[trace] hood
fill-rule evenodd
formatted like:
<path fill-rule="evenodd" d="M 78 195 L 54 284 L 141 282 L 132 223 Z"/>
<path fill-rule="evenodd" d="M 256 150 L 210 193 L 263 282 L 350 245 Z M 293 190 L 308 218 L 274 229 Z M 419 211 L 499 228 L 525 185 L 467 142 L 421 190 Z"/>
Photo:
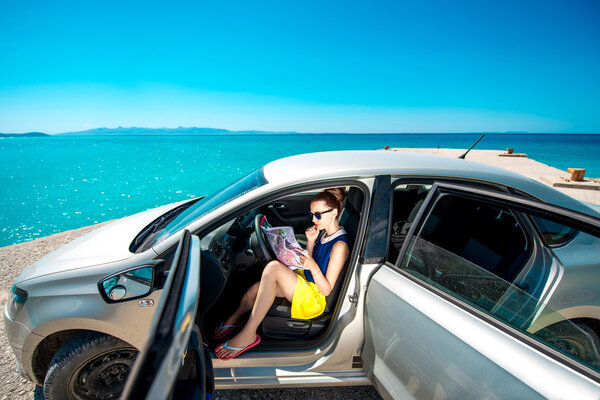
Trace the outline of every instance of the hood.
<path fill-rule="evenodd" d="M 168 211 L 186 202 L 187 200 L 152 209 L 130 216 L 119 219 L 90 232 L 47 255 L 29 267 L 17 278 L 16 283 L 46 275 L 119 261 L 130 257 L 134 254 L 129 251 L 129 247 L 132 241 L 139 232 L 151 222 Z"/>

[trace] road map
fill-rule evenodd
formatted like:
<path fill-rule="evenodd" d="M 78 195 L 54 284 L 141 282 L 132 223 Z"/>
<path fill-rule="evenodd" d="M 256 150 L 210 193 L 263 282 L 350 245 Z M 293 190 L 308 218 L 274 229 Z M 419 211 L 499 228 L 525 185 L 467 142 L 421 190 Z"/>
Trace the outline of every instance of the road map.
<path fill-rule="evenodd" d="M 278 260 L 289 267 L 294 270 L 299 268 L 303 268 L 298 252 L 306 252 L 298 243 L 294 234 L 293 228 L 289 226 L 275 227 L 269 227 L 261 226 L 266 235 L 273 251 Z"/>

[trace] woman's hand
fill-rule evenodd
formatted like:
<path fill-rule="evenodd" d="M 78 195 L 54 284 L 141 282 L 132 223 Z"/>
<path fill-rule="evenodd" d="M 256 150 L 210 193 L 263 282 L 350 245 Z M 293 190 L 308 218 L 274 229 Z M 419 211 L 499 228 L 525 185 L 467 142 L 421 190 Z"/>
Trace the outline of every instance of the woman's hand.
<path fill-rule="evenodd" d="M 319 232 L 319 231 L 315 225 L 313 225 L 307 229 L 306 230 L 305 232 L 307 239 L 308 242 L 312 242 L 314 243 L 318 236 Z"/>
<path fill-rule="evenodd" d="M 318 265 L 314 259 L 312 258 L 310 254 L 301 252 L 300 250 L 295 250 L 298 251 L 298 252 L 301 263 L 304 269 L 306 269 L 310 271 L 313 275 L 318 272 L 320 272 L 320 269 Z"/>

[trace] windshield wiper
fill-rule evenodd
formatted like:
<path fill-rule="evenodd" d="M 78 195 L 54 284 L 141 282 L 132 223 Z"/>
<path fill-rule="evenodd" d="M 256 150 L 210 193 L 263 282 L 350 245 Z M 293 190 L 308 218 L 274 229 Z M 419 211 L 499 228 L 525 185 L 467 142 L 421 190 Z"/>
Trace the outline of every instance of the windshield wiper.
<path fill-rule="evenodd" d="M 138 244 L 139 245 L 143 243 L 153 234 L 162 229 L 178 216 L 180 214 L 192 205 L 206 196 L 202 196 L 198 198 L 167 212 L 159 217 L 153 221 L 140 232 L 136 237 L 132 243 L 130 247 L 130 251 L 134 252 L 139 248 Z"/>
<path fill-rule="evenodd" d="M 134 241 L 134 245 L 136 245 L 140 242 L 144 240 L 150 235 L 160 229 L 164 225 L 164 221 L 168 219 L 175 211 L 179 211 L 178 209 L 174 209 L 155 220 L 145 228 L 139 234 Z"/>

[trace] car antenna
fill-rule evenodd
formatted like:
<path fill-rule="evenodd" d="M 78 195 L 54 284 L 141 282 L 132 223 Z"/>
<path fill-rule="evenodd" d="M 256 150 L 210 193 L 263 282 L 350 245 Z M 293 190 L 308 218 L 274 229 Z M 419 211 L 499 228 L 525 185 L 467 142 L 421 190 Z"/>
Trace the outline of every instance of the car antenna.
<path fill-rule="evenodd" d="M 485 135 L 486 134 L 482 134 L 482 136 L 468 149 L 465 153 L 460 156 L 459 155 L 459 159 L 465 159 L 466 155 L 468 154 L 471 149 L 473 149 Z"/>

